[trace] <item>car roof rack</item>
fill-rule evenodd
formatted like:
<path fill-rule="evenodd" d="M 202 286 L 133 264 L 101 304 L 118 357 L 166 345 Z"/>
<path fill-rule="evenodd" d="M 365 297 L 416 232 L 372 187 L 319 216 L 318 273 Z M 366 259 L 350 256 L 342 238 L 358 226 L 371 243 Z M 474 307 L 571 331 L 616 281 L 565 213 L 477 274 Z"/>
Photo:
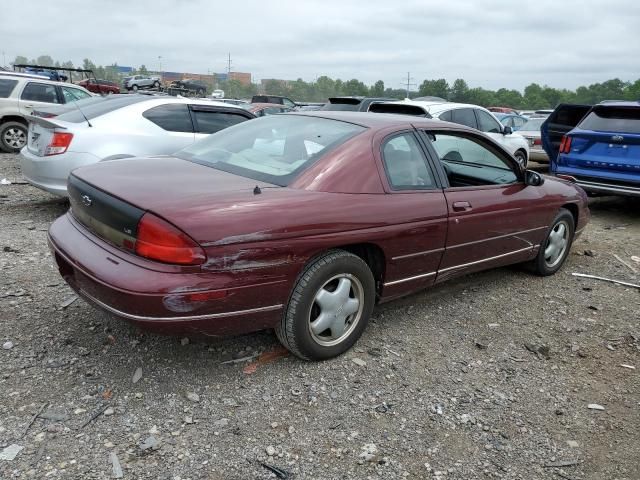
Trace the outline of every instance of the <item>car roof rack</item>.
<path fill-rule="evenodd" d="M 34 70 L 69 72 L 82 73 L 84 78 L 97 80 L 94 73 L 92 69 L 87 69 L 64 67 L 58 67 L 38 65 L 24 64 L 13 64 L 14 71 L 18 71 L 15 69 L 36 69 Z M 68 81 L 72 83 L 71 80 L 71 75 L 68 75 Z"/>

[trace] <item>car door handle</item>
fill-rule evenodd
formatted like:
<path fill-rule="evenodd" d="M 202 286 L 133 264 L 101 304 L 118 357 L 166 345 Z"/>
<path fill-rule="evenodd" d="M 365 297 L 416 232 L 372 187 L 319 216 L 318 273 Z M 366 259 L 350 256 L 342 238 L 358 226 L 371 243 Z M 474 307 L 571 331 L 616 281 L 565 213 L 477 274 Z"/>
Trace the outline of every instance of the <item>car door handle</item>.
<path fill-rule="evenodd" d="M 28 105 L 24 105 L 24 108 L 31 108 L 35 107 L 31 104 L 26 104 Z"/>
<path fill-rule="evenodd" d="M 470 203 L 466 201 L 457 201 L 453 203 L 453 210 L 458 212 L 463 211 L 468 211 L 472 209 L 472 207 Z"/>

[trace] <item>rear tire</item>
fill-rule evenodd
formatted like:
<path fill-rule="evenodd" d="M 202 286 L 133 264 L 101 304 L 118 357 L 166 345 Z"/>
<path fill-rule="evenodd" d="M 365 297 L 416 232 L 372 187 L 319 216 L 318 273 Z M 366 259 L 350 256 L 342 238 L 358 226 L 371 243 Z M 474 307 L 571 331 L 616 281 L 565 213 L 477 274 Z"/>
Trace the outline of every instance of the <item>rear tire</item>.
<path fill-rule="evenodd" d="M 555 274 L 563 265 L 570 251 L 575 231 L 575 221 L 573 215 L 568 210 L 561 208 L 551 224 L 540 247 L 537 257 L 532 261 L 528 265 L 535 274 L 542 276 L 547 276 Z"/>
<path fill-rule="evenodd" d="M 139 87 L 137 86 L 139 85 L 133 85 L 131 88 L 132 91 L 137 92 Z"/>
<path fill-rule="evenodd" d="M 331 250 L 310 262 L 297 279 L 280 323 L 275 330 L 277 337 L 286 348 L 299 358 L 307 360 L 323 360 L 335 357 L 350 349 L 365 329 L 374 306 L 375 294 L 375 284 L 373 275 L 369 267 L 361 258 L 342 250 Z"/>
<path fill-rule="evenodd" d="M 5 152 L 10 153 L 18 153 L 27 143 L 27 126 L 19 122 L 10 121 L 0 125 L 0 149 Z"/>
<path fill-rule="evenodd" d="M 526 168 L 528 163 L 527 160 L 526 154 L 520 150 L 519 150 L 514 153 L 514 156 L 520 165 L 524 168 Z"/>
<path fill-rule="evenodd" d="M 160 84 L 157 80 L 156 83 L 155 81 L 153 85 L 154 87 L 155 88 L 159 88 L 160 86 Z"/>

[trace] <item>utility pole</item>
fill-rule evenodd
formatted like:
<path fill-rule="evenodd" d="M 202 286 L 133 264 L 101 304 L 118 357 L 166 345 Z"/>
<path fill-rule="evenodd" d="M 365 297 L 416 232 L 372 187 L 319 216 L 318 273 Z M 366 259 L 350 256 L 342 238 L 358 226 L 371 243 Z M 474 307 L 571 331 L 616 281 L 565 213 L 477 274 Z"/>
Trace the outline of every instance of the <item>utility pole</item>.
<path fill-rule="evenodd" d="M 411 82 L 414 80 L 413 77 L 410 76 L 410 72 L 407 72 L 406 85 L 406 98 L 409 98 L 409 93 L 412 87 L 416 86 L 417 84 Z"/>
<path fill-rule="evenodd" d="M 231 56 L 229 52 L 228 57 L 227 70 L 228 76 L 229 78 L 231 71 L 232 65 Z"/>

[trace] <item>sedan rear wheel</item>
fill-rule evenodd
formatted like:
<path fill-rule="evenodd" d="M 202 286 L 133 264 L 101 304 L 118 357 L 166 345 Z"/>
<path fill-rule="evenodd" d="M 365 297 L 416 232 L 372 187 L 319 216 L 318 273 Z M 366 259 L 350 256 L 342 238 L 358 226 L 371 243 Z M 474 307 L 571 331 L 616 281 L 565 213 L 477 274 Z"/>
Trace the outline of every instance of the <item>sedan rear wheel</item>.
<path fill-rule="evenodd" d="M 17 122 L 6 122 L 0 126 L 0 146 L 3 151 L 11 153 L 17 153 L 27 144 L 27 128 L 24 124 Z"/>
<path fill-rule="evenodd" d="M 369 267 L 361 258 L 342 250 L 333 250 L 324 254 L 310 263 L 297 280 L 282 319 L 276 330 L 276 334 L 283 345 L 298 357 L 309 360 L 322 360 L 334 357 L 347 351 L 357 340 L 364 330 L 373 309 L 375 294 L 375 285 L 373 275 Z"/>
<path fill-rule="evenodd" d="M 575 227 L 575 223 L 573 215 L 568 210 L 561 208 L 551 225 L 543 242 L 541 243 L 539 252 L 536 258 L 531 263 L 532 270 L 539 275 L 546 276 L 556 273 L 562 266 L 568 255 L 573 239 Z"/>
<path fill-rule="evenodd" d="M 523 151 L 517 150 L 514 155 L 517 161 L 522 167 L 526 168 L 527 166 L 527 160 L 526 155 Z"/>

